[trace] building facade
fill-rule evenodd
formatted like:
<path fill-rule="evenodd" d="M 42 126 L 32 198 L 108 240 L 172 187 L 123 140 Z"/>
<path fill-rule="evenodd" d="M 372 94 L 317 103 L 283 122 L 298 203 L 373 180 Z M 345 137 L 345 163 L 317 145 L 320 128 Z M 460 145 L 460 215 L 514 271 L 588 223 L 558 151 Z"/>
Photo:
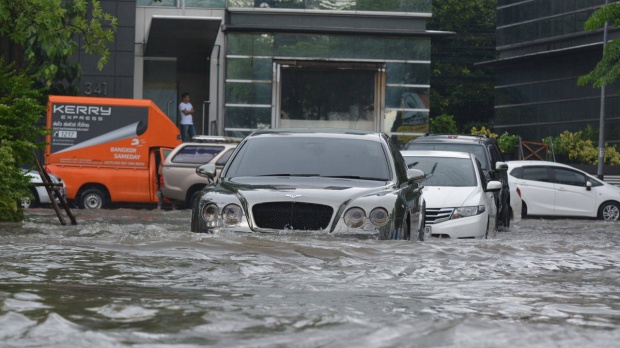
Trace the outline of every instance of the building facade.
<path fill-rule="evenodd" d="M 523 140 L 539 141 L 548 136 L 557 136 L 566 130 L 573 132 L 584 130 L 589 126 L 599 130 L 601 109 L 605 116 L 605 138 L 611 145 L 620 143 L 620 103 L 618 84 L 606 87 L 603 100 L 601 89 L 588 86 L 577 86 L 578 78 L 592 71 L 603 55 L 604 30 L 586 31 L 583 25 L 593 12 L 605 4 L 605 0 L 497 0 L 497 49 L 500 58 L 493 63 L 496 69 L 495 131 L 520 135 Z M 620 31 L 610 26 L 608 30 L 608 41 L 619 38 Z"/>
<path fill-rule="evenodd" d="M 109 65 L 101 72 L 96 70 L 96 58 L 81 54 L 84 71 L 81 94 L 91 96 L 151 99 L 176 123 L 179 98 L 184 91 L 190 93 L 197 114 L 194 119 L 199 134 L 243 136 L 256 129 L 271 127 L 327 127 L 384 131 L 400 142 L 428 131 L 431 37 L 447 33 L 426 30 L 426 21 L 431 17 L 431 0 L 111 0 L 102 2 L 104 9 L 119 18 L 119 29 Z"/>

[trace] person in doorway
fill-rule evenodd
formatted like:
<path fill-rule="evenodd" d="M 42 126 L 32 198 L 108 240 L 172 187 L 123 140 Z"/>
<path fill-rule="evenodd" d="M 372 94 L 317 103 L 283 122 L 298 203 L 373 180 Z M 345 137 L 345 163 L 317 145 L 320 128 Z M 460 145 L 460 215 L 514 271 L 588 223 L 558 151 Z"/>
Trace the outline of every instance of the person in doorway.
<path fill-rule="evenodd" d="M 182 102 L 179 105 L 179 111 L 181 115 L 181 119 L 180 123 L 181 129 L 181 133 L 183 142 L 187 142 L 191 140 L 196 134 L 195 128 L 193 122 L 193 115 L 195 111 L 190 101 L 190 94 L 186 92 L 181 95 Z"/>

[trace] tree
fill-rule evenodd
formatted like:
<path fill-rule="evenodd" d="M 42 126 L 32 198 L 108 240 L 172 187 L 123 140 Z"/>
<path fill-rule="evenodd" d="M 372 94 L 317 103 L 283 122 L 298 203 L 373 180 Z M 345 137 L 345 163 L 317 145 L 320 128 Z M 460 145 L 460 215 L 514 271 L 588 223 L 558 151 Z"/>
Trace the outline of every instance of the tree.
<path fill-rule="evenodd" d="M 6 62 L 13 63 L 16 71 L 28 71 L 34 75 L 41 87 L 49 88 L 52 93 L 59 91 L 69 91 L 77 95 L 77 81 L 81 73 L 79 64 L 70 60 L 80 47 L 87 53 L 99 56 L 98 68 L 102 69 L 109 59 L 109 50 L 106 45 L 113 41 L 118 19 L 102 11 L 99 0 L 22 0 L 18 1 L 0 0 L 0 51 Z"/>
<path fill-rule="evenodd" d="M 117 19 L 102 11 L 99 0 L 0 0 L 0 193 L 0 221 L 19 221 L 23 216 L 19 202 L 22 197 L 29 196 L 28 181 L 21 172 L 21 166 L 32 161 L 32 150 L 43 146 L 36 141 L 46 131 L 37 125 L 43 116 L 48 93 L 77 94 L 77 81 L 82 73 L 79 64 L 71 59 L 79 48 L 100 57 L 98 66 L 101 70 L 109 58 L 108 43 L 113 42 Z"/>
<path fill-rule="evenodd" d="M 620 41 L 614 40 L 606 43 L 603 56 L 593 71 L 583 76 L 578 79 L 578 85 L 583 86 L 590 84 L 598 88 L 612 84 L 620 79 Z M 616 26 L 620 26 L 620 3 L 615 2 L 605 5 L 593 13 L 583 26 L 587 30 L 594 30 L 602 28 L 607 23 Z"/>
<path fill-rule="evenodd" d="M 488 124 L 494 113 L 494 89 L 495 77 L 493 68 L 478 63 L 495 60 L 497 56 L 495 48 L 496 0 L 434 0 L 432 4 L 433 8 L 433 16 L 427 25 L 429 29 L 455 32 L 456 34 L 433 40 L 431 55 L 431 118 L 444 114 L 453 115 L 460 129 L 472 124 Z"/>

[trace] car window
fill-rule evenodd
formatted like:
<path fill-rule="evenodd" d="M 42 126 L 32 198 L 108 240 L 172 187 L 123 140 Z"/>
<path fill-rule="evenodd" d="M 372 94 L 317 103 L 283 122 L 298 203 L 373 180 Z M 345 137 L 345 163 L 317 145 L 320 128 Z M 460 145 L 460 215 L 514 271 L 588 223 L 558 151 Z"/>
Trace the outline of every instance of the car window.
<path fill-rule="evenodd" d="M 490 154 L 491 154 L 491 162 L 494 167 L 491 169 L 495 169 L 495 164 L 498 162 L 504 161 L 502 155 L 495 146 L 491 145 L 488 145 L 488 149 Z"/>
<path fill-rule="evenodd" d="M 226 163 L 229 159 L 233 152 L 234 152 L 235 148 L 232 148 L 228 150 L 217 160 L 216 165 L 221 166 L 225 165 Z"/>
<path fill-rule="evenodd" d="M 554 168 L 553 170 L 555 178 L 555 183 L 576 186 L 585 186 L 586 180 L 586 176 L 578 172 L 567 169 L 561 168 Z"/>
<path fill-rule="evenodd" d="M 523 177 L 523 169 L 522 167 L 518 167 L 516 168 L 515 168 L 510 171 L 510 175 L 516 178 L 522 179 Z"/>
<path fill-rule="evenodd" d="M 428 186 L 439 186 L 458 187 L 477 186 L 475 171 L 471 159 L 422 156 L 405 156 L 405 160 L 409 168 L 422 170 L 427 175 L 427 179 L 424 180 L 423 185 Z"/>
<path fill-rule="evenodd" d="M 522 168 L 523 172 L 522 179 L 527 180 L 546 182 L 551 182 L 548 171 L 546 167 L 536 166 L 526 167 Z"/>
<path fill-rule="evenodd" d="M 231 161 L 227 170 L 223 177 L 284 175 L 350 177 L 373 178 L 380 180 L 391 180 L 392 174 L 388 154 L 382 143 L 374 141 L 359 139 L 355 139 L 300 137 L 256 137 L 245 142 L 243 146 Z"/>
<path fill-rule="evenodd" d="M 205 164 L 212 160 L 217 154 L 224 150 L 224 146 L 211 146 L 187 145 L 178 151 L 177 154 L 170 160 L 174 163 L 184 163 L 201 164 Z"/>
<path fill-rule="evenodd" d="M 474 154 L 481 164 L 483 171 L 489 171 L 490 169 L 488 165 L 489 161 L 484 146 L 480 145 L 471 144 L 455 143 L 420 143 L 412 142 L 407 145 L 407 150 L 436 150 L 451 151 L 468 152 Z"/>

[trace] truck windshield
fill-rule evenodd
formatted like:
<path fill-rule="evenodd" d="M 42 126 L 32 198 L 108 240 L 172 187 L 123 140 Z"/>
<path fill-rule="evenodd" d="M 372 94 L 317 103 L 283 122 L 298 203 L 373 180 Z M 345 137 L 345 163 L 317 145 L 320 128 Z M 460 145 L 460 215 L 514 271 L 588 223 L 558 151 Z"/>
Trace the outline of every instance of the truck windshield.
<path fill-rule="evenodd" d="M 320 137 L 305 137 L 293 136 L 291 137 L 269 137 L 249 139 L 232 160 L 227 171 L 222 177 L 258 176 L 308 176 L 356 178 L 388 181 L 391 177 L 390 164 L 386 152 L 380 142 L 359 139 Z"/>

